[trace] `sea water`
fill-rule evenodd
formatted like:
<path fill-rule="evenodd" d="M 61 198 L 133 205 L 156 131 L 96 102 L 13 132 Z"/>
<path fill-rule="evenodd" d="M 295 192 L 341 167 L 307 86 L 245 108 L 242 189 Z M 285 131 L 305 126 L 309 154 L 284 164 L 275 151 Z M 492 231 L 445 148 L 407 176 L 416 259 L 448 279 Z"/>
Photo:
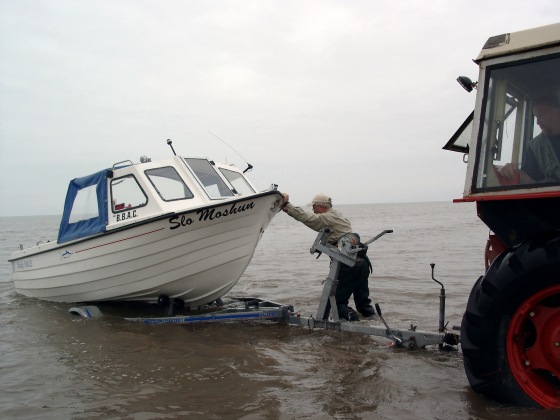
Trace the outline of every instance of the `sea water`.
<path fill-rule="evenodd" d="M 313 330 L 273 323 L 232 323 L 149 326 L 124 320 L 125 306 L 104 306 L 104 317 L 88 320 L 67 313 L 72 304 L 53 303 L 16 295 L 11 278 L 10 253 L 43 240 L 55 240 L 60 219 L 56 216 L 0 218 L 0 419 L 53 418 L 168 419 L 172 418 L 235 419 L 354 419 L 363 418 L 392 419 L 554 419 L 559 413 L 503 406 L 474 393 L 467 383 L 460 351 L 444 352 L 434 349 L 409 350 L 390 347 L 386 339 L 341 332 Z M 474 204 L 430 203 L 378 204 L 338 206 L 365 242 L 387 228 L 394 230 L 368 247 L 374 270 L 370 278 L 371 298 L 381 306 L 386 321 L 394 328 L 408 328 L 412 323 L 420 330 L 436 331 L 438 326 L 440 286 L 432 280 L 431 263 L 435 264 L 434 277 L 443 283 L 447 293 L 446 319 L 449 327 L 460 324 L 470 289 L 484 270 L 483 252 L 488 230 L 477 218 Z M 308 253 L 317 234 L 281 212 L 267 229 L 246 272 L 227 296 L 264 298 L 291 305 L 303 316 L 315 315 L 329 266 L 329 258 Z"/>

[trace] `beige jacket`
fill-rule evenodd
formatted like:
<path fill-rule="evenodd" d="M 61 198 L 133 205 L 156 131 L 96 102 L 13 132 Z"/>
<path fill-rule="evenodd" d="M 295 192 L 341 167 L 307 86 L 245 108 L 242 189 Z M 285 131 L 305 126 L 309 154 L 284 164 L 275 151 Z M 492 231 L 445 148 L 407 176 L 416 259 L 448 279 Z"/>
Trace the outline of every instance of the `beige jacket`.
<path fill-rule="evenodd" d="M 328 241 L 331 244 L 336 245 L 341 237 L 346 234 L 353 232 L 350 221 L 344 217 L 342 213 L 332 208 L 324 213 L 316 214 L 312 212 L 308 212 L 299 207 L 295 207 L 290 203 L 286 204 L 287 214 L 306 225 L 308 227 L 318 232 L 320 229 L 328 227 L 331 231 Z"/>

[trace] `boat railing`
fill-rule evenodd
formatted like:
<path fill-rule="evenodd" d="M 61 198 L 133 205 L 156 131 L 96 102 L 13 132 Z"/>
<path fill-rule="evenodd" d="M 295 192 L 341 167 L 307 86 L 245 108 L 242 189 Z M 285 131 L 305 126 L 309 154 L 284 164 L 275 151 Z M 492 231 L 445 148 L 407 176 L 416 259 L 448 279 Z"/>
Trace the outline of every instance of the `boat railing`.
<path fill-rule="evenodd" d="M 114 164 L 112 168 L 113 172 L 117 167 L 117 166 L 125 163 L 129 163 L 129 165 L 123 165 L 126 166 L 132 166 L 135 164 L 130 160 L 123 160 L 125 161 L 121 161 Z"/>

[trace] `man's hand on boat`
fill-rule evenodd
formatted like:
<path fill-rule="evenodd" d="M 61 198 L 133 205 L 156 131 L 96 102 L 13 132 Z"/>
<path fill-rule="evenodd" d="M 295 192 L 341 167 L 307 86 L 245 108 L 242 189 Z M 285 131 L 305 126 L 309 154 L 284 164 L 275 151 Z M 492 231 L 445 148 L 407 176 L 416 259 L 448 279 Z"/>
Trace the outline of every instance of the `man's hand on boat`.
<path fill-rule="evenodd" d="M 282 207 L 281 207 L 284 212 L 287 212 L 286 204 L 288 204 L 289 200 L 289 194 L 285 193 L 282 193 L 283 197 L 283 200 Z"/>

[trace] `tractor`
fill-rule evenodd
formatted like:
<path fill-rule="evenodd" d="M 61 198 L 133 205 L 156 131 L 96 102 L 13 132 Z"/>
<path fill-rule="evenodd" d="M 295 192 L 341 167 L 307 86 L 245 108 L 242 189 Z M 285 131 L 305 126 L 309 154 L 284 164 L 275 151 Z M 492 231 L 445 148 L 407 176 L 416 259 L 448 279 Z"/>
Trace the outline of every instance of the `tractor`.
<path fill-rule="evenodd" d="M 490 232 L 484 255 L 486 266 L 485 273 L 475 283 L 471 291 L 461 325 L 461 346 L 467 378 L 472 388 L 487 397 L 502 403 L 560 409 L 560 23 L 490 37 L 474 61 L 479 67 L 478 82 L 461 75 L 457 80 L 468 92 L 476 91 L 475 108 L 443 148 L 462 153 L 467 169 L 463 197 L 453 202 L 475 202 L 478 216 L 488 227 Z"/>

